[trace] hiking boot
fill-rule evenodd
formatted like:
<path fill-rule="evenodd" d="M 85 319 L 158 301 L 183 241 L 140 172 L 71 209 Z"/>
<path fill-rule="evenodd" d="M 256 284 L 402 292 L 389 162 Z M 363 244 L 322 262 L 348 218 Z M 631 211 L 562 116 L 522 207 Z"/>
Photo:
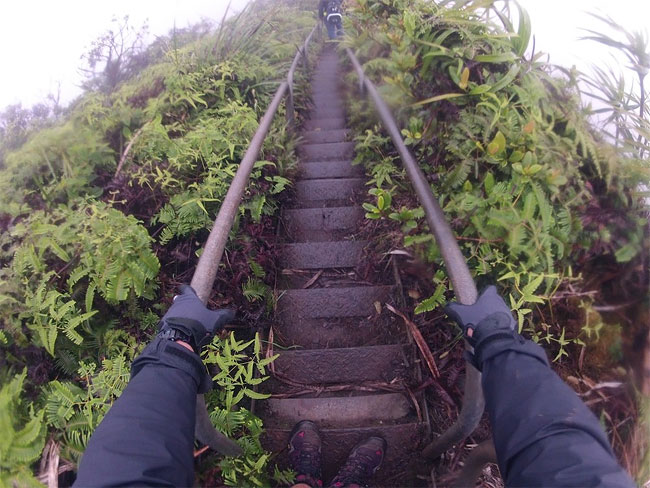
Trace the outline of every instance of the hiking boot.
<path fill-rule="evenodd" d="M 290 466 L 297 474 L 295 483 L 304 483 L 314 488 L 322 487 L 321 464 L 321 441 L 319 432 L 315 423 L 307 420 L 303 420 L 295 425 L 290 435 L 289 442 L 289 456 Z"/>
<path fill-rule="evenodd" d="M 338 488 L 344 487 L 355 488 L 365 486 L 370 479 L 380 466 L 383 459 L 387 445 L 386 441 L 380 437 L 371 437 L 357 444 L 350 454 L 346 462 L 337 475 L 328 486 Z"/>

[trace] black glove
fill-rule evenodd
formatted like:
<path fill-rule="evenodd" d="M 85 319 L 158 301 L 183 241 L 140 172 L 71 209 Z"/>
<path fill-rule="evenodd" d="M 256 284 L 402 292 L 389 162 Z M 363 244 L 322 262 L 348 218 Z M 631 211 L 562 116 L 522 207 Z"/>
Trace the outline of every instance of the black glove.
<path fill-rule="evenodd" d="M 131 370 L 131 378 L 135 377 L 146 365 L 161 365 L 178 369 L 187 372 L 196 383 L 198 393 L 205 393 L 212 388 L 212 380 L 200 357 L 201 348 L 207 344 L 218 331 L 234 318 L 235 312 L 231 310 L 222 310 L 212 311 L 207 309 L 190 286 L 183 284 L 180 288 L 180 294 L 174 298 L 174 302 L 160 322 L 160 331 L 156 338 L 152 341 L 134 361 Z M 191 352 L 182 346 L 171 341 L 182 340 L 188 343 L 195 352 Z"/>
<path fill-rule="evenodd" d="M 198 355 L 202 348 L 211 341 L 213 336 L 235 317 L 235 311 L 226 309 L 213 311 L 207 308 L 201 301 L 192 287 L 188 285 L 181 285 L 179 289 L 180 294 L 175 297 L 172 305 L 160 321 L 160 336 L 170 336 L 187 341 Z"/>
<path fill-rule="evenodd" d="M 493 356 L 497 350 L 504 350 L 508 348 L 508 344 L 521 343 L 525 341 L 515 330 L 517 325 L 507 304 L 497 293 L 495 286 L 489 286 L 481 294 L 476 302 L 471 305 L 464 305 L 453 302 L 445 307 L 446 314 L 460 325 L 469 344 L 474 347 L 474 354 L 468 357 L 480 371 L 483 360 Z M 471 336 L 467 334 L 471 328 Z"/>

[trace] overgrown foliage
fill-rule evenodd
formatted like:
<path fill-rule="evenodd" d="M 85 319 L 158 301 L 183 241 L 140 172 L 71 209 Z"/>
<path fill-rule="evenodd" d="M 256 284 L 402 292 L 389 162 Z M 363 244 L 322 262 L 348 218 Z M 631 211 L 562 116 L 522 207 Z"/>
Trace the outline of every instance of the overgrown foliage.
<path fill-rule="evenodd" d="M 98 39 L 87 59 L 91 69 L 85 93 L 68 108 L 64 118 L 48 118 L 41 128 L 23 113 L 7 113 L 2 126 L 0 185 L 0 373 L 4 385 L 0 394 L 0 419 L 3 435 L 0 451 L 2 484 L 30 484 L 47 435 L 59 444 L 62 460 L 74 467 L 93 431 L 128 382 L 130 362 L 151 337 L 179 282 L 189 282 L 197 257 L 236 170 L 270 98 L 291 63 L 295 50 L 313 26 L 313 6 L 306 1 L 281 2 L 256 0 L 241 13 L 213 28 L 204 22 L 188 30 L 176 31 L 146 47 L 142 35 L 123 22 Z M 285 173 L 294 162 L 294 142 L 280 113 L 273 125 L 256 166 L 226 251 L 228 263 L 223 265 L 210 305 L 245 308 L 239 320 L 250 327 L 234 337 L 215 338 L 205 360 L 222 368 L 215 380 L 221 388 L 207 396 L 215 425 L 239 441 L 247 454 L 241 459 L 222 461 L 213 455 L 201 460 L 202 470 L 218 484 L 262 486 L 269 482 L 266 472 L 268 457 L 260 445 L 261 422 L 245 409 L 271 360 L 262 357 L 255 331 L 273 305 L 271 290 L 275 261 L 265 242 L 271 234 L 278 196 L 290 185 Z M 290 473 L 276 473 L 285 480 Z"/>
<path fill-rule="evenodd" d="M 531 52 L 531 25 L 529 15 L 513 2 L 450 1 L 360 0 L 351 7 L 346 44 L 354 49 L 398 118 L 406 143 L 418 160 L 453 227 L 479 288 L 496 282 L 518 319 L 520 330 L 545 346 L 555 360 L 573 367 L 612 365 L 620 361 L 620 330 L 629 337 L 644 337 L 647 332 L 637 328 L 632 306 L 647 307 L 647 211 L 638 186 L 648 181 L 647 142 L 648 128 L 643 80 L 648 68 L 648 46 L 644 36 L 627 34 L 610 19 L 604 19 L 617 38 L 592 32 L 589 38 L 624 51 L 638 75 L 639 93 L 616 84 L 617 77 L 607 84 L 602 71 L 589 81 L 592 92 L 609 105 L 601 111 L 608 116 L 610 133 L 597 130 L 590 119 L 594 112 L 585 102 L 583 74 L 542 63 L 543 53 Z M 453 297 L 438 248 L 414 200 L 395 150 L 368 106 L 352 100 L 357 136 L 357 161 L 364 164 L 372 178 L 365 215 L 379 223 L 390 238 L 382 241 L 404 249 L 438 267 L 426 291 L 428 298 L 413 303 L 415 314 L 432 312 Z M 618 306 L 630 314 L 628 330 L 596 311 Z M 593 345 L 606 336 L 611 353 L 597 356 Z M 611 418 L 606 427 L 617 429 Z M 628 366 L 637 366 L 630 355 Z"/>
<path fill-rule="evenodd" d="M 549 305 L 554 292 L 578 278 L 572 268 L 598 256 L 622 264 L 640 257 L 645 225 L 642 202 L 632 190 L 641 182 L 638 157 L 620 152 L 591 128 L 575 78 L 553 74 L 551 67 L 540 62 L 541 53 L 525 57 L 530 35 L 530 22 L 527 13 L 519 9 L 519 27 L 514 29 L 507 11 L 483 2 L 445 2 L 445 6 L 427 2 L 374 1 L 359 1 L 352 21 L 358 28 L 358 38 L 349 40 L 365 60 L 365 72 L 381 82 L 382 95 L 399 109 L 405 140 L 419 160 L 454 227 L 478 283 L 501 281 L 519 318 L 520 329 L 526 329 L 538 340 L 552 341 L 563 332 L 558 320 L 542 322 L 532 314 L 535 303 Z M 369 126 L 358 140 L 359 161 L 378 161 L 367 166 L 377 188 L 370 190 L 377 205 L 367 203 L 368 217 L 411 222 L 422 219 L 421 209 L 393 208 L 390 201 L 405 188 L 398 162 L 379 126 Z M 438 262 L 441 255 L 432 237 L 423 226 L 410 223 L 405 227 L 404 245 L 417 248 L 429 261 Z M 418 312 L 431 310 L 445 301 L 442 293 L 439 298 L 419 307 Z M 592 208 L 598 208 L 603 215 L 594 215 Z M 373 21 L 377 29 L 366 29 Z"/>

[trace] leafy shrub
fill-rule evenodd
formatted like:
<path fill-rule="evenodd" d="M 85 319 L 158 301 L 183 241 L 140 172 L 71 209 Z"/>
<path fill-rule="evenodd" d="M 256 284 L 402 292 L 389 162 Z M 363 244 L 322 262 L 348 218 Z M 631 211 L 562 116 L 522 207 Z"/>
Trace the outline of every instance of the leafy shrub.
<path fill-rule="evenodd" d="M 6 167 L 0 173 L 0 212 L 16 214 L 16 204 L 28 203 L 34 199 L 52 204 L 64 203 L 82 194 L 96 193 L 91 184 L 98 172 L 114 165 L 113 153 L 102 139 L 102 135 L 85 127 L 69 122 L 60 126 L 46 129 L 31 139 L 19 150 L 8 155 L 6 159 Z"/>
<path fill-rule="evenodd" d="M 45 408 L 48 425 L 60 431 L 60 441 L 63 447 L 62 456 L 77 463 L 82 455 L 93 432 L 110 408 L 114 400 L 118 398 L 128 383 L 130 372 L 125 356 L 119 354 L 112 359 L 104 360 L 100 371 L 96 372 L 97 366 L 93 363 L 82 363 L 76 374 L 81 378 L 83 387 L 71 382 L 63 382 L 56 380 L 48 383 Z"/>
<path fill-rule="evenodd" d="M 106 303 L 113 304 L 126 300 L 130 295 L 151 298 L 156 287 L 155 280 L 160 266 L 158 260 L 151 250 L 151 238 L 136 219 L 102 203 L 89 201 L 81 203 L 76 207 L 61 206 L 47 214 L 41 211 L 33 213 L 30 218 L 15 227 L 12 236 L 21 243 L 16 250 L 12 264 L 10 281 L 0 288 L 5 302 L 5 316 L 13 326 L 12 331 L 19 336 L 22 323 L 35 334 L 38 343 L 53 356 L 59 332 L 63 332 L 69 341 L 80 347 L 84 340 L 78 328 L 83 325 L 86 331 L 90 330 L 88 322 L 98 311 L 95 307 L 95 296 L 98 291 Z"/>
<path fill-rule="evenodd" d="M 566 343 L 582 341 L 577 335 L 569 335 L 552 315 L 533 318 L 533 309 L 546 304 L 558 289 L 577 278 L 571 273 L 575 262 L 599 254 L 624 263 L 640 255 L 644 224 L 639 217 L 642 203 L 631 196 L 629 189 L 639 183 L 638 174 L 625 170 L 637 161 L 627 153 L 619 152 L 590 127 L 576 77 L 549 74 L 550 67 L 539 61 L 541 54 L 524 59 L 530 37 L 530 21 L 526 12 L 519 9 L 519 26 L 513 26 L 508 5 L 499 7 L 481 2 L 448 2 L 444 7 L 433 2 L 394 0 L 362 0 L 351 8 L 350 22 L 359 37 L 348 39 L 364 61 L 366 74 L 379 81 L 381 94 L 396 108 L 406 141 L 420 163 L 456 232 L 478 284 L 500 281 L 519 320 L 520 329 L 527 329 L 536 340 L 554 341 L 563 356 Z M 362 132 L 357 137 L 357 162 L 365 162 L 377 188 L 370 190 L 378 204 L 366 203 L 367 217 L 412 222 L 403 228 L 405 243 L 433 262 L 440 261 L 439 249 L 417 216 L 407 219 L 409 208 L 391 209 L 391 201 L 403 201 L 406 188 L 391 145 L 365 110 L 353 110 Z M 443 304 L 449 285 L 446 276 L 436 276 L 434 294 L 416 307 L 418 314 Z M 585 218 L 586 208 L 598 206 L 617 218 L 616 239 L 598 219 Z"/>
<path fill-rule="evenodd" d="M 20 397 L 26 375 L 25 370 L 7 383 L 3 384 L 0 390 L 0 429 L 3 433 L 0 437 L 0 485 L 5 486 L 40 486 L 33 476 L 29 468 L 30 464 L 39 458 L 45 442 L 45 426 L 43 422 L 44 410 L 36 410 L 32 404 L 24 405 Z"/>

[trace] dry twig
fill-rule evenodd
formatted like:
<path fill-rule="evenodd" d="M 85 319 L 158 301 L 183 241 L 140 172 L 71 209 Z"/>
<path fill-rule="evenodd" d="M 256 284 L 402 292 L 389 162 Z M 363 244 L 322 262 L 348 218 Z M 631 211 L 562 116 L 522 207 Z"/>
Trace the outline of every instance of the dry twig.
<path fill-rule="evenodd" d="M 407 326 L 413 337 L 418 347 L 434 378 L 440 378 L 440 374 L 431 351 L 419 330 L 416 324 L 409 320 L 404 314 L 397 310 L 389 304 L 386 304 L 386 308 L 393 313 L 401 317 Z"/>
<path fill-rule="evenodd" d="M 113 178 L 115 179 L 119 175 L 131 149 L 133 145 L 140 135 L 147 124 L 146 124 L 136 131 L 136 132 L 129 142 L 122 155 Z"/>

